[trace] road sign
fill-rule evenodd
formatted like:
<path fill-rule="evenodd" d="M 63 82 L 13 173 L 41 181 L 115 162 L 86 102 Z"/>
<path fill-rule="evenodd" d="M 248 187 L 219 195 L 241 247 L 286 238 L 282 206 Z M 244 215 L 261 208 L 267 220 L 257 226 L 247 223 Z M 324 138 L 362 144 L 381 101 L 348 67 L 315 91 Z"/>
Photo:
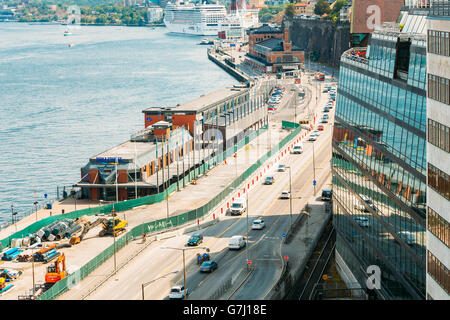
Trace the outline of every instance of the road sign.
<path fill-rule="evenodd" d="M 322 277 L 322 278 L 324 281 L 328 280 L 328 277 L 325 273 Z"/>
<path fill-rule="evenodd" d="M 285 261 L 289 260 L 288 259 L 288 256 L 284 256 Z"/>
<path fill-rule="evenodd" d="M 252 264 L 252 261 L 251 260 L 247 260 L 247 264 L 250 265 Z"/>
<path fill-rule="evenodd" d="M 316 180 L 313 180 L 313 186 L 316 186 L 317 183 Z"/>
<path fill-rule="evenodd" d="M 286 234 L 284 233 L 283 232 L 282 237 L 286 237 Z"/>
<path fill-rule="evenodd" d="M 47 194 L 44 194 L 44 197 L 47 198 Z"/>

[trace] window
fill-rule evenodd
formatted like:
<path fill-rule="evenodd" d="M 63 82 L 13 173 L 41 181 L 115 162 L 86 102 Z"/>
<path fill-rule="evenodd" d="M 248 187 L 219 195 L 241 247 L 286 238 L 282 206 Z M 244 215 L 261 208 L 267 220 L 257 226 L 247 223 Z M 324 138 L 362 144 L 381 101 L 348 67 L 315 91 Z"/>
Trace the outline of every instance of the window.
<path fill-rule="evenodd" d="M 431 53 L 446 56 L 450 56 L 450 32 L 445 32 L 432 30 L 428 30 L 428 52 Z"/>
<path fill-rule="evenodd" d="M 432 209 L 428 206 L 428 230 L 431 232 L 438 238 L 448 247 L 450 247 L 450 227 L 448 222 L 442 217 Z"/>
<path fill-rule="evenodd" d="M 447 293 L 450 293 L 450 278 L 449 271 L 444 264 L 440 261 L 429 251 L 428 252 L 428 272 L 441 286 Z"/>
<path fill-rule="evenodd" d="M 450 105 L 450 80 L 446 78 L 440 77 L 432 74 L 428 74 L 428 97 L 437 101 Z"/>
<path fill-rule="evenodd" d="M 448 200 L 450 200 L 450 177 L 444 172 L 432 165 L 432 164 L 428 163 L 428 185 L 433 189 L 444 197 Z"/>
<path fill-rule="evenodd" d="M 428 142 L 443 150 L 447 152 L 450 152 L 450 128 L 442 124 L 431 119 L 428 119 Z"/>

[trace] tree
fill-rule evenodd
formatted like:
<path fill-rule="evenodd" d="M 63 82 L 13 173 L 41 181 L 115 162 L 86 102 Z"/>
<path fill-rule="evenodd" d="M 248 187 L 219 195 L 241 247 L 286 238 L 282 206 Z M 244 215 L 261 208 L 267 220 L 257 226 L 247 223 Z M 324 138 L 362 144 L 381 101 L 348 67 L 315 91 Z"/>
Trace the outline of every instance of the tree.
<path fill-rule="evenodd" d="M 295 13 L 295 8 L 294 4 L 291 3 L 287 5 L 285 11 L 285 16 L 291 19 L 294 17 Z"/>
<path fill-rule="evenodd" d="M 314 13 L 317 15 L 322 16 L 323 14 L 327 14 L 331 11 L 329 3 L 324 0 L 318 0 L 314 9 Z"/>

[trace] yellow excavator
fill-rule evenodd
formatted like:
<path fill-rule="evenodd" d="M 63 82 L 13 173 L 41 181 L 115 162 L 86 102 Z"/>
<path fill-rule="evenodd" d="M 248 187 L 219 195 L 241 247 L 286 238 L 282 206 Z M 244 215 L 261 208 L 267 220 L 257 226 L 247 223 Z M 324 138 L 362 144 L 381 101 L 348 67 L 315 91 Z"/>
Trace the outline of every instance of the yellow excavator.
<path fill-rule="evenodd" d="M 72 236 L 69 242 L 72 246 L 73 245 L 80 243 L 89 230 L 101 224 L 102 224 L 102 229 L 99 233 L 99 236 L 102 237 L 106 235 L 111 235 L 116 236 L 126 231 L 126 227 L 129 223 L 125 220 L 115 217 L 109 218 L 102 218 L 104 217 L 98 219 L 91 223 L 88 221 L 81 221 L 83 229 L 79 236 Z M 113 226 L 114 223 L 114 228 Z"/>
<path fill-rule="evenodd" d="M 128 224 L 128 222 L 117 217 L 113 217 L 111 218 L 102 220 L 102 225 L 103 223 L 102 229 L 99 233 L 99 236 L 102 237 L 106 235 L 110 235 L 117 236 L 122 233 L 126 231 L 126 228 Z"/>

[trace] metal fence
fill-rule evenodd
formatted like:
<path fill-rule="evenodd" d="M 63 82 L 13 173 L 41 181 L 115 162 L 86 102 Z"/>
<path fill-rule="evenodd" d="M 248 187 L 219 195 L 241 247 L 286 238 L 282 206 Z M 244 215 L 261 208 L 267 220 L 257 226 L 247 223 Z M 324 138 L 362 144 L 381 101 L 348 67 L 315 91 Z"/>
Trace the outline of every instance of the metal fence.
<path fill-rule="evenodd" d="M 253 174 L 268 160 L 279 150 L 300 133 L 302 127 L 299 127 L 294 130 L 279 143 L 258 160 L 228 186 L 206 204 L 198 208 L 179 215 L 161 219 L 138 225 L 116 240 L 115 247 L 116 252 L 125 246 L 131 241 L 144 233 L 149 234 L 155 232 L 180 226 L 188 222 L 193 221 L 207 214 L 227 197 L 232 191 Z M 42 295 L 37 299 L 41 300 L 51 300 L 68 290 L 73 286 L 91 273 L 114 254 L 114 244 L 113 244 L 79 269 L 78 271 L 59 281 Z M 115 211 L 129 210 L 133 206 L 141 205 L 136 203 L 143 199 L 132 200 L 116 204 Z M 234 154 L 234 147 L 216 156 L 216 159 L 212 159 L 209 163 L 221 163 L 225 158 Z M 249 143 L 251 139 L 255 138 L 260 133 L 254 133 L 242 139 L 238 144 L 239 149 Z M 160 201 L 164 201 L 164 193 L 155 195 L 153 201 L 157 199 Z M 110 211 L 111 205 L 100 207 L 103 214 Z M 186 177 L 187 182 L 191 181 L 194 175 L 193 173 Z M 170 186 L 171 193 L 176 190 L 176 183 Z M 198 175 L 203 173 L 203 168 L 201 167 L 196 169 Z M 266 130 L 265 127 L 259 130 Z"/>

